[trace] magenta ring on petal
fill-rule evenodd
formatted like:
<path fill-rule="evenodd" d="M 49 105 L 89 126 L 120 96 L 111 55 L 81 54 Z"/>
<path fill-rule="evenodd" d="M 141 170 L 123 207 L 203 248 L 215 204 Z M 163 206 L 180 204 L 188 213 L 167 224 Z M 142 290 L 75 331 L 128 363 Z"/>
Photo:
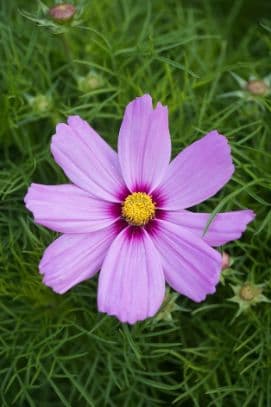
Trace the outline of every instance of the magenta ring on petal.
<path fill-rule="evenodd" d="M 57 293 L 63 294 L 77 284 L 92 277 L 100 270 L 98 289 L 98 309 L 125 322 L 132 324 L 155 315 L 163 301 L 166 283 L 178 292 L 196 302 L 203 301 L 207 295 L 215 293 L 222 267 L 221 254 L 213 248 L 239 238 L 256 215 L 250 209 L 217 214 L 204 234 L 210 215 L 206 213 L 194 213 L 186 209 L 213 196 L 230 180 L 234 170 L 227 138 L 216 131 L 212 131 L 185 149 L 170 163 L 171 142 L 169 133 L 167 108 L 159 103 L 153 108 L 151 96 L 145 95 L 137 98 L 128 104 L 120 129 L 117 154 L 80 116 L 69 116 L 67 124 L 58 124 L 52 143 L 52 152 L 55 159 L 72 183 L 59 186 L 32 184 L 25 197 L 26 207 L 33 213 L 35 222 L 63 234 L 46 249 L 40 264 L 40 271 L 43 276 L 43 282 Z"/>

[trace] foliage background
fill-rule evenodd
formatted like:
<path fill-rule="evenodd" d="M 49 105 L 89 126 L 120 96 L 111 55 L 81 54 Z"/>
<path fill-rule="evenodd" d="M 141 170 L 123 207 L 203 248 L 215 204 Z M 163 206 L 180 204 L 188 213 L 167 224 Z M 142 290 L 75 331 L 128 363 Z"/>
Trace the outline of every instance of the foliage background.
<path fill-rule="evenodd" d="M 41 3 L 34 1 L 1 1 L 0 16 L 1 43 L 0 50 L 1 93 L 0 152 L 0 234 L 0 331 L 0 402 L 2 406 L 160 406 L 271 406 L 271 345 L 270 341 L 271 315 L 270 303 L 261 303 L 237 317 L 238 305 L 228 301 L 234 294 L 231 287 L 249 281 L 265 285 L 264 294 L 271 299 L 270 257 L 271 229 L 270 159 L 271 135 L 270 97 L 258 97 L 249 103 L 246 97 L 221 97 L 224 93 L 240 90 L 230 71 L 247 79 L 251 73 L 262 77 L 270 73 L 271 21 L 271 3 L 263 0 L 148 1 L 112 0 L 75 1 L 78 11 L 70 27 L 53 24 Z M 229 138 L 236 167 L 234 178 L 218 195 L 200 208 L 212 212 L 219 204 L 222 211 L 248 207 L 256 211 L 257 217 L 241 240 L 228 245 L 227 250 L 235 260 L 232 269 L 226 273 L 215 295 L 202 304 L 195 304 L 181 296 L 175 301 L 181 309 L 172 313 L 172 321 L 150 320 L 132 327 L 120 324 L 117 320 L 96 313 L 96 279 L 83 283 L 63 296 L 58 296 L 42 285 L 38 270 L 38 263 L 44 249 L 56 237 L 53 233 L 35 225 L 23 204 L 23 197 L 31 181 L 52 184 L 65 182 L 64 175 L 54 162 L 49 152 L 50 139 L 56 123 L 64 119 L 70 114 L 80 114 L 115 148 L 124 107 L 132 98 L 146 92 L 169 106 L 171 132 L 174 154 L 209 130 L 216 128 Z M 92 69 L 100 80 L 97 88 L 85 78 Z M 53 2 L 48 0 L 45 5 L 52 6 Z"/>

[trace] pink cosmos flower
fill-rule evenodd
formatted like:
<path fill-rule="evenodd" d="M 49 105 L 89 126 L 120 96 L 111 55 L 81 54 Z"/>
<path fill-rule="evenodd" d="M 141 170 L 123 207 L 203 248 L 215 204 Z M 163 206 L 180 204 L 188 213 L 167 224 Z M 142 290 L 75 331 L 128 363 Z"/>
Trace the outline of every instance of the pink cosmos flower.
<path fill-rule="evenodd" d="M 143 95 L 127 105 L 119 134 L 118 154 L 79 116 L 68 117 L 68 124 L 58 124 L 52 140 L 51 150 L 55 160 L 73 184 L 55 185 L 31 184 L 25 199 L 26 207 L 34 213 L 35 222 L 63 234 L 46 249 L 39 267 L 44 283 L 61 295 L 77 284 L 92 277 L 100 270 L 98 285 L 98 310 L 115 316 L 121 321 L 132 324 L 156 314 L 164 298 L 166 283 L 178 292 L 197 302 L 203 301 L 207 294 L 213 294 L 219 280 L 222 264 L 221 254 L 213 248 L 239 238 L 249 222 L 253 220 L 254 214 L 251 209 L 217 214 L 204 235 L 204 231 L 209 219 L 209 213 L 194 213 L 186 209 L 215 195 L 232 176 L 234 169 L 227 139 L 216 131 L 212 131 L 185 149 L 170 163 L 171 149 L 167 108 L 158 103 L 154 110 L 150 95 Z"/>

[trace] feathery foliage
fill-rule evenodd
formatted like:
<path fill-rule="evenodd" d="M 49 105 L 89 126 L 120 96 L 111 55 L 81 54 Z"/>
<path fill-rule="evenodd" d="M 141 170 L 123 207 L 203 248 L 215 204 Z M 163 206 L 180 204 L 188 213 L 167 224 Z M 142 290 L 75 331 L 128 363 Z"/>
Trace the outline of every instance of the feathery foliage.
<path fill-rule="evenodd" d="M 271 269 L 270 254 L 271 232 L 271 176 L 270 97 L 260 96 L 248 101 L 247 94 L 225 97 L 225 93 L 240 90 L 231 72 L 247 79 L 251 75 L 263 77 L 270 73 L 271 21 L 271 5 L 265 0 L 180 1 L 84 0 L 74 2 L 78 11 L 71 24 L 57 25 L 48 16 L 45 8 L 54 2 L 13 0 L 1 2 L 0 17 L 1 40 L 0 53 L 1 64 L 0 189 L 0 321 L 0 402 L 2 406 L 91 406 L 130 407 L 170 405 L 203 407 L 271 407 L 271 308 L 269 303 L 259 303 L 237 316 L 238 304 L 228 301 L 233 295 L 231 285 L 236 286 L 248 281 L 264 285 L 264 296 L 271 298 Z M 233 179 L 217 196 L 200 206 L 201 210 L 216 212 L 249 207 L 258 215 L 241 240 L 228 245 L 226 249 L 234 260 L 230 270 L 226 271 L 216 293 L 201 304 L 195 304 L 183 297 L 173 298 L 178 308 L 172 314 L 172 320 L 157 318 L 133 326 L 121 325 L 116 319 L 96 313 L 96 278 L 81 284 L 63 296 L 56 295 L 43 285 L 38 270 L 38 263 L 46 246 L 57 236 L 53 233 L 35 225 L 22 202 L 30 181 L 54 185 L 65 181 L 64 175 L 54 162 L 49 151 L 50 139 L 56 124 L 71 114 L 80 114 L 115 148 L 124 107 L 132 98 L 146 92 L 169 107 L 173 155 L 211 129 L 216 129 L 229 137 L 236 169 Z"/>

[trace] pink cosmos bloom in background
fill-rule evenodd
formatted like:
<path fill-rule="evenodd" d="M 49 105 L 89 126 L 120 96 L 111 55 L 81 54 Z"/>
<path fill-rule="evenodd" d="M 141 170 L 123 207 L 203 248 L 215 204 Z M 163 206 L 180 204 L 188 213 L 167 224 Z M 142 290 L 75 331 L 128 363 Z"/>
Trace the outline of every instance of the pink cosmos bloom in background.
<path fill-rule="evenodd" d="M 118 154 L 79 116 L 68 117 L 68 124 L 58 124 L 52 140 L 51 150 L 55 160 L 73 184 L 55 185 L 31 184 L 25 199 L 26 207 L 34 213 L 35 222 L 63 234 L 46 249 L 39 267 L 45 284 L 61 295 L 77 284 L 93 276 L 100 270 L 98 285 L 98 310 L 115 316 L 121 321 L 132 324 L 155 314 L 161 305 L 165 294 L 165 284 L 196 302 L 203 301 L 207 295 L 215 292 L 222 266 L 221 254 L 213 248 L 239 238 L 249 222 L 253 220 L 254 214 L 250 209 L 217 214 L 204 235 L 206 226 L 210 217 L 208 213 L 194 213 L 186 209 L 214 196 L 229 180 L 234 170 L 227 139 L 216 131 L 212 131 L 186 148 L 170 163 L 171 149 L 167 108 L 158 103 L 154 110 L 150 95 L 143 95 L 127 105 L 119 134 Z"/>

